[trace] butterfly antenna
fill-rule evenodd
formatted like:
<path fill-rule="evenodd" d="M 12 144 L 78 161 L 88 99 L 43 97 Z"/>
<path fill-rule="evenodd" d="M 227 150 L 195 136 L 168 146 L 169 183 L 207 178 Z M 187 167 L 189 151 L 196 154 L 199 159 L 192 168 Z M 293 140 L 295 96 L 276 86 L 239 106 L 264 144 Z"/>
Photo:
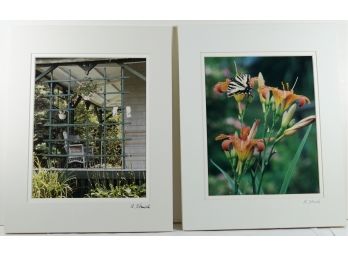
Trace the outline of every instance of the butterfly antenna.
<path fill-rule="evenodd" d="M 293 86 L 291 90 L 292 90 L 292 92 L 295 87 L 298 80 L 298 76 L 297 76 Z"/>

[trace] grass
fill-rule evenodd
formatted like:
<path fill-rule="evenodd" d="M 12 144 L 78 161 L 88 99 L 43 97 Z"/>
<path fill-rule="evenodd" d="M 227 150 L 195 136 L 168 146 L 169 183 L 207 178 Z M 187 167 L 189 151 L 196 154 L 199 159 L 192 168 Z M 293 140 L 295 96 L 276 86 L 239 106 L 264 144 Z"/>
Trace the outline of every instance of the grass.
<path fill-rule="evenodd" d="M 32 174 L 32 198 L 66 198 L 71 197 L 72 193 L 73 193 L 73 189 L 70 185 L 77 179 L 74 177 L 70 177 L 63 174 L 57 171 L 45 169 L 41 165 L 37 158 L 35 162 L 36 167 L 36 171 Z"/>

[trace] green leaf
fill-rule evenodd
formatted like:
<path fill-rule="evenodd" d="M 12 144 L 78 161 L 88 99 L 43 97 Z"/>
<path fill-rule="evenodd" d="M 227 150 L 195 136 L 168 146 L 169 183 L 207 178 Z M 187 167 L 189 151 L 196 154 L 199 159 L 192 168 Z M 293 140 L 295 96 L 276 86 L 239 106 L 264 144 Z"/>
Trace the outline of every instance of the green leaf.
<path fill-rule="evenodd" d="M 255 177 L 255 181 L 256 185 L 259 185 L 260 181 L 258 177 L 256 175 Z M 261 185 L 259 192 L 260 191 L 259 193 L 261 194 L 265 194 L 264 193 Z"/>
<path fill-rule="evenodd" d="M 230 188 L 230 189 L 234 190 L 235 186 L 235 184 L 234 180 L 230 177 L 228 173 L 226 172 L 220 167 L 211 159 L 210 160 L 210 161 L 224 176 L 228 183 L 228 185 Z M 238 190 L 239 194 L 241 194 L 241 192 L 242 191 Z"/>
<path fill-rule="evenodd" d="M 286 194 L 289 185 L 292 177 L 296 169 L 296 166 L 301 154 L 305 144 L 308 138 L 309 133 L 312 127 L 312 125 L 310 125 L 307 129 L 306 133 L 303 138 L 300 144 L 294 157 L 290 163 L 284 177 L 283 183 L 280 190 L 280 194 Z"/>

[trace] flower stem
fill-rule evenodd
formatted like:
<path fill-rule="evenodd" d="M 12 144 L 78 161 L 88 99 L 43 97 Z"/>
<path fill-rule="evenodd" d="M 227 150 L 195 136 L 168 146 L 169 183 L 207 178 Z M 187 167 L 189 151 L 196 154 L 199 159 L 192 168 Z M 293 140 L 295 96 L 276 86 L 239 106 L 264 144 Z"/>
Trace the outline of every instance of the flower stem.
<path fill-rule="evenodd" d="M 236 167 L 236 172 L 238 177 L 242 174 L 243 168 L 243 162 L 239 160 L 238 159 L 237 169 Z"/>
<path fill-rule="evenodd" d="M 244 113 L 245 113 L 242 107 L 242 106 L 241 102 L 238 102 L 239 117 L 240 123 L 241 123 L 241 127 L 243 127 L 244 119 Z"/>
<path fill-rule="evenodd" d="M 260 194 L 262 185 L 262 183 L 265 171 L 265 167 L 268 166 L 268 165 L 273 154 L 273 152 L 275 145 L 280 141 L 274 141 L 274 142 L 270 148 L 269 155 L 268 153 L 267 159 L 265 155 L 262 159 L 261 173 L 261 177 L 259 183 L 257 192 Z M 266 160 L 268 161 L 265 161 Z"/>
<path fill-rule="evenodd" d="M 239 195 L 239 181 L 235 180 L 235 194 L 238 195 Z"/>
<path fill-rule="evenodd" d="M 239 194 L 239 180 L 243 172 L 243 169 L 244 163 L 239 160 L 238 160 L 235 176 L 235 194 Z"/>
<path fill-rule="evenodd" d="M 275 146 L 277 142 L 280 142 L 278 141 L 274 141 L 274 142 L 271 147 L 271 149 L 269 153 L 268 160 L 267 158 L 266 167 L 268 165 L 273 154 L 273 151 Z"/>
<path fill-rule="evenodd" d="M 253 194 L 256 194 L 257 190 L 256 185 L 256 183 L 255 175 L 252 170 L 250 173 L 251 174 L 252 182 Z"/>
<path fill-rule="evenodd" d="M 257 194 L 260 194 L 262 185 L 262 181 L 264 176 L 264 172 L 262 172 L 261 175 L 258 187 Z"/>
<path fill-rule="evenodd" d="M 267 120 L 269 112 L 269 108 L 267 107 L 266 106 L 266 111 L 264 113 L 264 125 L 263 138 L 265 138 L 267 130 Z"/>
<path fill-rule="evenodd" d="M 259 162 L 261 158 L 261 165 L 260 170 L 261 176 L 258 187 L 257 192 L 257 194 L 260 194 L 260 192 L 262 184 L 263 175 L 265 167 L 266 151 L 269 140 L 267 142 L 266 138 L 268 135 L 267 131 L 268 127 L 268 115 L 270 110 L 269 106 L 266 106 L 266 110 L 264 114 L 264 123 L 263 138 L 263 142 L 265 146 L 265 151 L 263 151 L 263 153 L 259 155 Z M 275 116 L 273 115 L 272 115 L 273 117 Z"/>
<path fill-rule="evenodd" d="M 261 156 L 261 166 L 260 170 L 261 176 L 259 182 L 259 184 L 257 190 L 257 194 L 260 194 L 265 171 L 265 169 L 268 165 L 273 154 L 273 151 L 276 144 L 276 143 L 280 141 L 275 140 L 271 146 L 268 155 L 267 154 L 267 149 L 271 140 L 271 139 L 274 134 L 274 128 L 277 123 L 279 119 L 279 117 L 273 111 L 272 115 L 272 120 L 270 129 L 267 131 L 268 127 L 268 123 L 267 120 L 269 112 L 270 109 L 267 108 L 265 113 L 264 116 L 264 120 L 265 126 L 264 124 L 263 141 L 265 146 L 265 150 Z M 268 138 L 268 140 L 265 139 Z"/>
<path fill-rule="evenodd" d="M 231 169 L 232 176 L 235 180 L 235 173 L 233 163 L 232 158 L 230 158 L 228 159 L 231 167 Z"/>

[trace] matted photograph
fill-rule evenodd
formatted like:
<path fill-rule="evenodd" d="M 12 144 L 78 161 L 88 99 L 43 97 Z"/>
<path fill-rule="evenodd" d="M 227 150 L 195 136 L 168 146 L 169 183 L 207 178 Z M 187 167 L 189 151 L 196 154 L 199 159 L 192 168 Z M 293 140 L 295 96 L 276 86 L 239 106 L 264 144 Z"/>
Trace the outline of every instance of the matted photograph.
<path fill-rule="evenodd" d="M 146 197 L 146 58 L 52 58 L 35 58 L 34 119 L 33 127 L 32 184 L 32 198 L 135 198 Z"/>
<path fill-rule="evenodd" d="M 172 189 L 172 126 L 171 39 L 172 31 L 170 27 L 136 27 L 113 24 L 105 25 L 67 24 L 17 25 L 10 31 L 12 44 L 10 69 L 13 76 L 8 90 L 15 96 L 16 103 L 11 108 L 11 118 L 9 122 L 7 151 L 8 157 L 5 164 L 7 201 L 5 211 L 6 233 L 120 232 L 151 231 L 169 231 L 173 230 Z M 158 44 L 152 45 L 154 39 Z"/>
<path fill-rule="evenodd" d="M 208 196 L 233 195 L 290 194 L 311 194 L 320 193 L 320 158 L 318 148 L 318 127 L 319 123 L 317 106 L 314 65 L 315 59 L 313 55 L 303 56 L 273 56 L 269 52 L 267 56 L 204 56 L 207 143 L 208 169 Z"/>
<path fill-rule="evenodd" d="M 344 179 L 345 169 L 344 110 L 341 97 L 345 88 L 344 79 L 342 26 L 336 23 L 238 22 L 229 24 L 184 25 L 179 28 L 180 79 L 181 172 L 182 178 L 183 230 L 246 229 L 339 226 L 345 225 L 345 204 Z M 279 43 L 279 38 L 302 38 L 297 44 L 286 40 Z"/>

